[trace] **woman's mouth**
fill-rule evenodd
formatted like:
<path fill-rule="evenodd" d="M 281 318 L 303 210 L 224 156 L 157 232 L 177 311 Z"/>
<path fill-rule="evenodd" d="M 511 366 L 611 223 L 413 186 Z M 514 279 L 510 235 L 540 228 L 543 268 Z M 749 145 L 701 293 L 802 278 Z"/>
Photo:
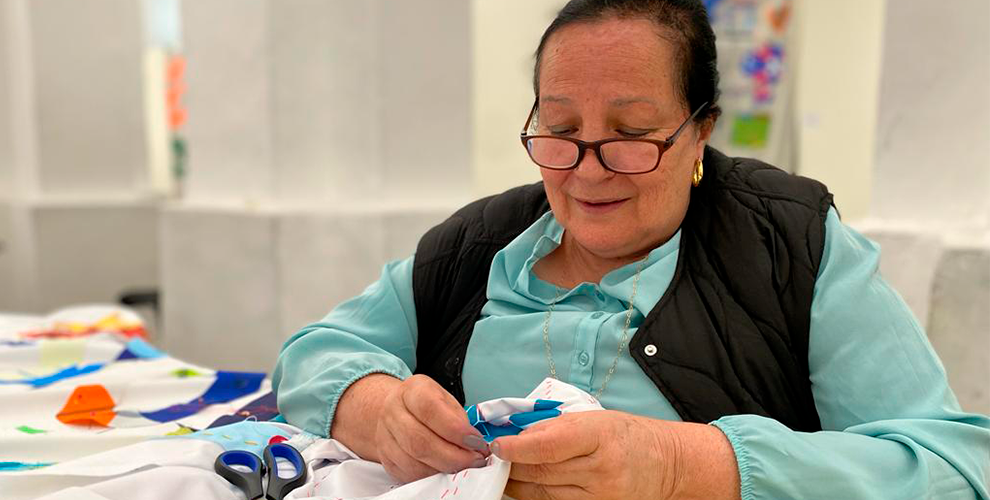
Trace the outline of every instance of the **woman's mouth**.
<path fill-rule="evenodd" d="M 625 203 L 629 198 L 619 199 L 597 200 L 583 200 L 575 198 L 579 206 L 585 211 L 594 214 L 602 214 L 610 212 L 617 209 Z"/>

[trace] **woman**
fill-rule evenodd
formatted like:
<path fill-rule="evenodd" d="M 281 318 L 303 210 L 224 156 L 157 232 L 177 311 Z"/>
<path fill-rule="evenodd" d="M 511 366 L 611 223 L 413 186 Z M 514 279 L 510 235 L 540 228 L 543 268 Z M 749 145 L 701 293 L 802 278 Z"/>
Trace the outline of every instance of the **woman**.
<path fill-rule="evenodd" d="M 897 295 L 877 276 L 878 247 L 840 223 L 825 187 L 754 161 L 729 158 L 705 146 L 719 113 L 714 37 L 699 0 L 572 0 L 540 40 L 534 77 L 537 100 L 523 132 L 523 143 L 542 172 L 543 185 L 526 186 L 469 205 L 424 236 L 414 257 L 387 265 L 379 281 L 285 343 L 274 377 L 279 407 L 290 423 L 336 438 L 403 481 L 480 465 L 490 451 L 463 414 L 462 404 L 526 394 L 546 376 L 554 376 L 597 395 L 607 411 L 564 415 L 492 443 L 491 452 L 514 463 L 506 493 L 517 498 L 986 498 L 990 420 L 961 412 L 925 335 Z"/>

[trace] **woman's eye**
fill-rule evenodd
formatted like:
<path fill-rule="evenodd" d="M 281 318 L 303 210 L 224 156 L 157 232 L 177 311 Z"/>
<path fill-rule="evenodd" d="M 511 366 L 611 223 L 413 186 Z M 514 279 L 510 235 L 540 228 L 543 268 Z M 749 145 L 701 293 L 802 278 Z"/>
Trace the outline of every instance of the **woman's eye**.
<path fill-rule="evenodd" d="M 550 128 L 549 131 L 551 135 L 569 135 L 575 132 L 575 129 L 572 127 L 567 127 L 563 128 Z"/>
<path fill-rule="evenodd" d="M 621 129 L 616 132 L 625 137 L 643 137 L 647 135 L 652 132 L 649 130 L 627 129 Z"/>

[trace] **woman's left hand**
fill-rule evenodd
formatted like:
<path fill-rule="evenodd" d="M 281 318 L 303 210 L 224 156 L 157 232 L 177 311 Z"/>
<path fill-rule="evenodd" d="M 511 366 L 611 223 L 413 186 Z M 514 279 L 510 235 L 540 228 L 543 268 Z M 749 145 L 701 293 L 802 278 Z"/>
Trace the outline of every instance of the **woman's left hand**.
<path fill-rule="evenodd" d="M 520 500 L 635 499 L 663 499 L 689 497 L 708 498 L 739 498 L 739 480 L 733 451 L 724 435 L 713 426 L 656 420 L 615 411 L 592 411 L 566 414 L 532 426 L 519 435 L 499 438 L 493 443 L 492 450 L 499 457 L 513 463 L 505 494 Z"/>

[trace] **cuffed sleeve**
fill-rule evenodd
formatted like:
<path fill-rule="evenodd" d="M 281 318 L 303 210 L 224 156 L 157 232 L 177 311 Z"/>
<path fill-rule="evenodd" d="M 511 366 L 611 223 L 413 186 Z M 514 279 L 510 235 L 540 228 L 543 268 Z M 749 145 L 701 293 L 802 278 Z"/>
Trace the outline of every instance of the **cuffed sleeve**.
<path fill-rule="evenodd" d="M 417 335 L 415 310 L 412 288 L 412 273 L 413 257 L 385 265 L 380 278 L 360 295 L 341 304 L 319 322 L 305 327 L 286 341 L 279 356 L 273 376 L 273 389 L 276 393 L 279 410 L 289 423 L 316 435 L 327 436 L 339 399 L 350 385 L 365 376 L 374 373 L 385 373 L 400 379 L 410 377 L 414 369 Z"/>
<path fill-rule="evenodd" d="M 824 431 L 812 433 L 794 432 L 775 420 L 753 415 L 726 416 L 712 423 L 725 432 L 737 456 L 744 500 L 801 499 L 988 499 L 987 476 L 990 465 L 990 418 L 962 411 L 948 384 L 946 375 L 925 334 L 899 295 L 878 274 L 879 250 L 876 245 L 841 223 L 833 211 L 826 222 L 827 242 L 813 300 L 809 352 L 809 363 L 813 393 Z"/>

